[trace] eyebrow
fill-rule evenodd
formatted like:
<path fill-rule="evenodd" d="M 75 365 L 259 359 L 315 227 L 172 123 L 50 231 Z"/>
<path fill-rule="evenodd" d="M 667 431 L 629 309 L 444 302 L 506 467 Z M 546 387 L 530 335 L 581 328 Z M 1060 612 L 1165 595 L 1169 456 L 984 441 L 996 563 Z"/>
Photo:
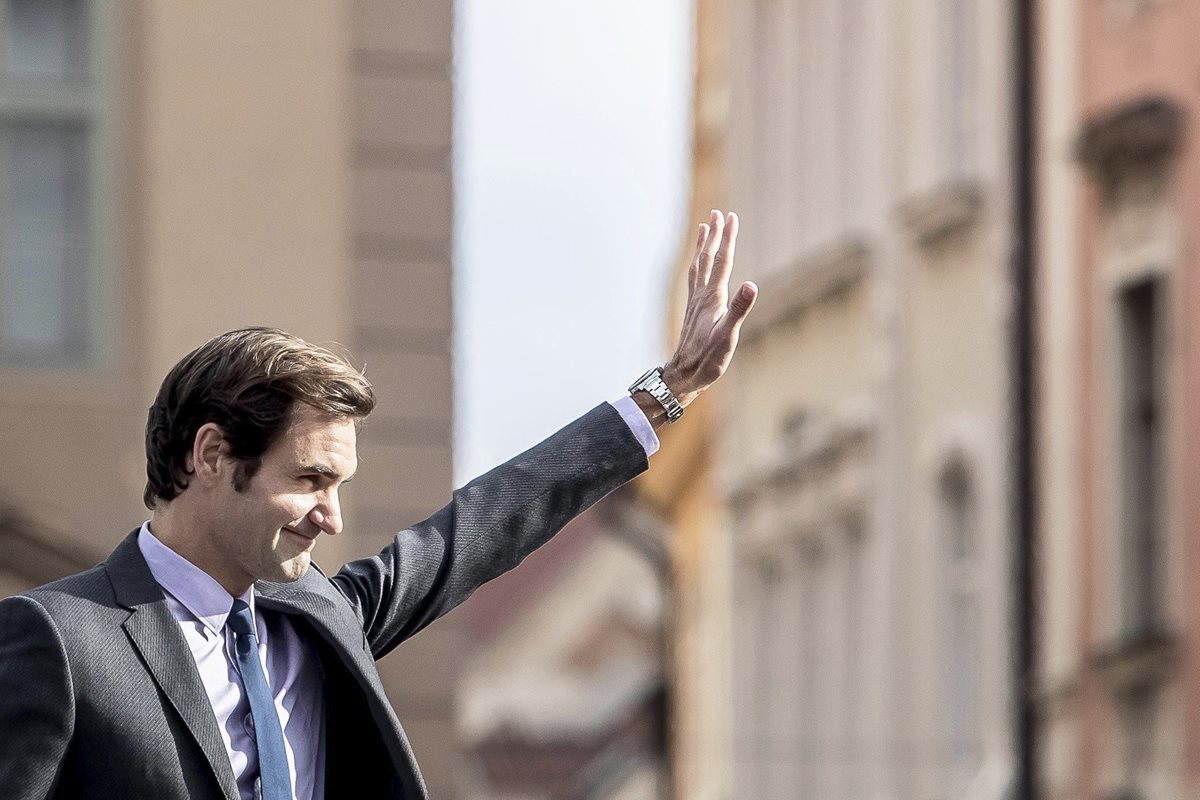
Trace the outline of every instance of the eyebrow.
<path fill-rule="evenodd" d="M 328 479 L 335 480 L 339 479 L 339 474 L 335 469 L 323 464 L 310 464 L 299 467 L 298 472 L 301 474 L 317 474 Z M 348 483 L 356 477 L 357 471 L 341 481 L 343 483 Z"/>

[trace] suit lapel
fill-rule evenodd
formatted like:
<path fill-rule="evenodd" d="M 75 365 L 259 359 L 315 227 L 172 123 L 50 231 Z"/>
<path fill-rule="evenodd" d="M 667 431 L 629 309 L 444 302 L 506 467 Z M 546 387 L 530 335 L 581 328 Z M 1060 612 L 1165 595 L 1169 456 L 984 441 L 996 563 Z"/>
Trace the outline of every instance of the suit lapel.
<path fill-rule="evenodd" d="M 360 666 L 368 657 L 364 644 L 365 637 L 345 634 L 347 630 L 362 630 L 358 628 L 347 629 L 343 626 L 332 626 L 329 621 L 335 614 L 335 607 L 329 600 L 304 592 L 293 592 L 279 589 L 277 584 L 260 583 L 256 584 L 256 600 L 265 608 L 287 614 L 303 616 L 326 641 L 342 652 L 343 660 L 348 655 Z"/>
<path fill-rule="evenodd" d="M 329 599 L 308 591 L 298 591 L 286 585 L 260 582 L 256 585 L 256 600 L 262 608 L 302 617 L 317 634 L 328 643 L 367 695 L 383 696 L 384 692 L 363 634 L 357 620 L 347 608 L 339 615 L 340 609 Z"/>
<path fill-rule="evenodd" d="M 261 607 L 302 617 L 314 631 L 328 643 L 364 693 L 369 711 L 383 739 L 405 788 L 405 796 L 426 797 L 426 790 L 417 777 L 420 773 L 415 756 L 391 705 L 388 701 L 360 622 L 345 602 L 335 602 L 319 593 L 321 587 L 336 592 L 319 570 L 310 569 L 307 575 L 294 584 L 256 583 L 256 601 Z"/>
<path fill-rule="evenodd" d="M 106 563 L 117 601 L 132 612 L 123 626 L 153 678 L 192 734 L 207 760 L 226 798 L 237 799 L 239 794 L 226 749 L 208 697 L 185 639 L 167 605 L 161 589 L 153 577 L 136 543 L 136 530 L 118 546 Z"/>

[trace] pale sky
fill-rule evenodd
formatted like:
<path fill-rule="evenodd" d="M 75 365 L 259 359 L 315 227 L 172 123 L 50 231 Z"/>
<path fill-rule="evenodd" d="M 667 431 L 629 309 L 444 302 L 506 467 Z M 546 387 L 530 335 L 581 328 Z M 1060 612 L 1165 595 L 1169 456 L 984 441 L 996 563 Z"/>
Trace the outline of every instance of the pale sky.
<path fill-rule="evenodd" d="M 457 0 L 455 155 L 457 218 L 455 265 L 455 482 L 457 486 L 534 443 L 597 403 L 617 398 L 646 369 L 663 361 L 668 279 L 685 229 L 690 165 L 691 3 L 681 0 Z"/>

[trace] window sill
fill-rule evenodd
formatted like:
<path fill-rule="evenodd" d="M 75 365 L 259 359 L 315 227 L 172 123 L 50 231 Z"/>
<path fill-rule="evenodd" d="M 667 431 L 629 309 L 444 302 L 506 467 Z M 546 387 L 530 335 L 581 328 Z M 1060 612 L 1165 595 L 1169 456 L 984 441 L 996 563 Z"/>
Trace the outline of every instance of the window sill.
<path fill-rule="evenodd" d="M 984 194 L 981 181 L 974 177 L 946 180 L 929 191 L 912 195 L 900 202 L 898 209 L 900 217 L 916 241 L 924 247 L 933 246 L 952 234 L 975 225 L 981 219 L 984 206 Z"/>
<path fill-rule="evenodd" d="M 1160 628 L 1147 628 L 1143 630 L 1123 634 L 1111 645 L 1100 649 L 1092 655 L 1092 664 L 1113 695 L 1125 695 L 1134 694 L 1155 688 L 1166 682 L 1174 670 L 1178 655 L 1178 642 L 1173 634 Z"/>

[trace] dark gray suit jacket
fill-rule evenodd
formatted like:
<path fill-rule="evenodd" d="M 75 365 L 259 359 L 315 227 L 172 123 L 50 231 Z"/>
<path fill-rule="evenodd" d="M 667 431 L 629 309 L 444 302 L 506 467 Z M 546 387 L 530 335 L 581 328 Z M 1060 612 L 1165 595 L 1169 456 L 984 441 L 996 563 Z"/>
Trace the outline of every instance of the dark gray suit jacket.
<path fill-rule="evenodd" d="M 0 799 L 88 798 L 108 800 L 239 797 L 215 717 L 186 642 L 138 548 L 135 531 L 98 567 L 0 602 Z M 479 585 L 513 567 L 581 511 L 647 467 L 645 452 L 618 413 L 605 403 L 535 447 L 455 492 L 451 503 L 428 520 L 402 532 L 379 555 L 350 563 L 331 578 L 314 568 L 294 584 L 257 583 L 258 606 L 287 614 L 320 654 L 326 677 L 326 797 L 426 798 L 427 792 L 406 736 L 385 696 L 374 661 L 467 598 Z"/>

